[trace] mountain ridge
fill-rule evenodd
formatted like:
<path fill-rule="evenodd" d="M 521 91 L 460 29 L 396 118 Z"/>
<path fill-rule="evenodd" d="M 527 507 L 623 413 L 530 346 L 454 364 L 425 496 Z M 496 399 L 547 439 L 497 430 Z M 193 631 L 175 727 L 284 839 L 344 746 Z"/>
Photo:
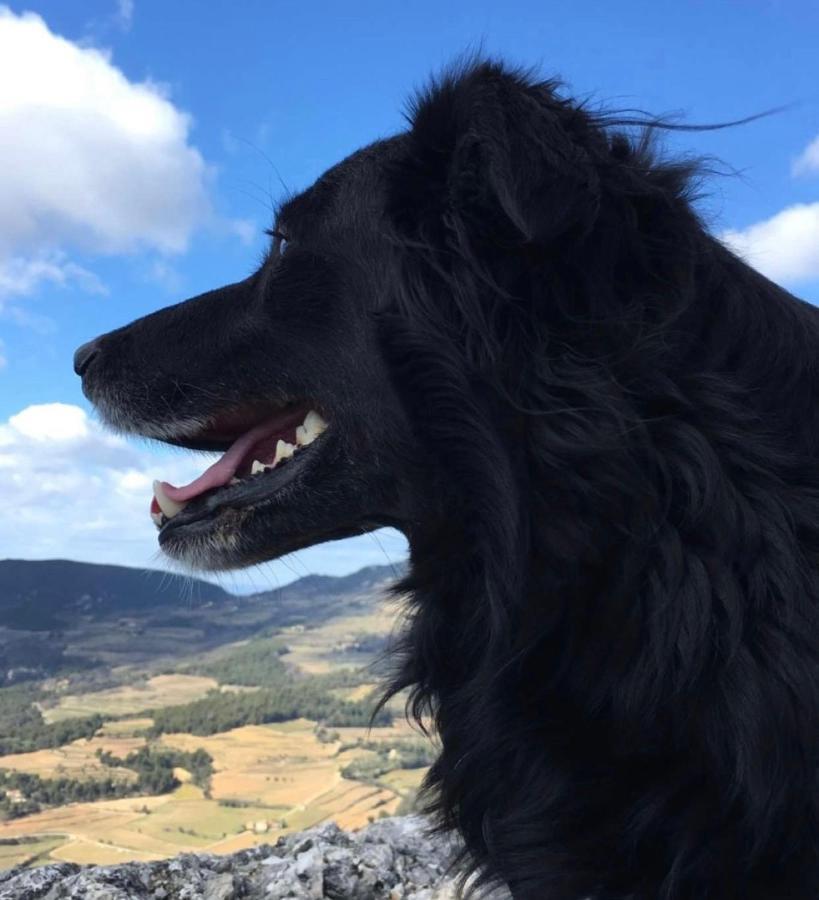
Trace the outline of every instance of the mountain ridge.
<path fill-rule="evenodd" d="M 76 668 L 141 664 L 202 651 L 284 627 L 314 625 L 349 612 L 364 612 L 375 607 L 401 573 L 403 566 L 369 566 L 344 576 L 308 575 L 284 586 L 247 595 L 234 594 L 208 581 L 158 570 L 63 560 L 28 560 L 0 559 L 0 685 L 47 677 L 71 665 Z"/>

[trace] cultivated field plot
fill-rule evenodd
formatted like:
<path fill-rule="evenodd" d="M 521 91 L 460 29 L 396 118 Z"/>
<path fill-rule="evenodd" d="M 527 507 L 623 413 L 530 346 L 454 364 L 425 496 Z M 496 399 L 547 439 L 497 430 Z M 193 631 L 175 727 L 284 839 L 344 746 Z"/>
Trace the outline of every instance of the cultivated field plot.
<path fill-rule="evenodd" d="M 153 724 L 153 719 L 149 717 L 139 717 L 119 720 L 106 721 L 97 733 L 98 736 L 111 737 L 130 737 L 143 735 L 150 729 Z"/>
<path fill-rule="evenodd" d="M 247 726 L 204 738 L 186 734 L 162 736 L 162 744 L 190 752 L 201 745 L 213 758 L 216 771 L 211 780 L 211 794 L 214 799 L 230 802 L 254 802 L 281 812 L 278 825 L 272 821 L 270 827 L 297 830 L 324 820 L 335 820 L 349 828 L 360 827 L 381 810 L 392 812 L 401 801 L 401 792 L 363 784 L 342 778 L 340 769 L 354 758 L 369 755 L 371 751 L 355 748 L 340 753 L 343 743 L 351 743 L 368 733 L 370 740 L 394 741 L 411 732 L 403 727 L 364 729 L 346 728 L 332 729 L 339 739 L 328 743 L 319 742 L 314 735 L 315 724 L 306 720 L 298 720 L 280 725 Z M 365 789 L 351 794 L 354 787 Z"/>
<path fill-rule="evenodd" d="M 417 791 L 420 787 L 427 768 L 418 768 L 416 769 L 397 769 L 387 773 L 379 778 L 379 782 L 399 793 L 404 794 L 410 791 Z"/>
<path fill-rule="evenodd" d="M 219 687 L 215 679 L 202 676 L 174 673 L 152 676 L 146 682 L 88 693 L 62 696 L 54 707 L 41 710 L 45 721 L 49 723 L 65 719 L 96 714 L 118 716 L 136 714 L 150 709 L 187 703 L 204 697 L 208 692 Z"/>
<path fill-rule="evenodd" d="M 162 798 L 128 798 L 128 806 L 119 805 L 122 801 L 71 804 L 31 815 L 20 819 L 0 822 L 0 841 L 23 836 L 49 837 L 59 838 L 59 844 L 49 854 L 51 859 L 74 860 L 75 849 L 78 845 L 87 846 L 113 847 L 119 851 L 134 850 L 130 855 L 122 855 L 121 859 L 161 858 L 175 852 L 169 843 L 167 852 L 159 852 L 147 855 L 136 847 L 114 845 L 110 841 L 111 834 L 131 831 L 133 826 L 148 815 L 142 810 L 155 808 L 172 801 L 173 795 L 168 795 Z M 84 857 L 83 861 L 92 861 Z"/>
<path fill-rule="evenodd" d="M 341 669 L 358 669 L 373 657 L 372 649 L 359 650 L 363 637 L 386 639 L 392 632 L 396 624 L 396 616 L 399 608 L 397 603 L 384 600 L 377 608 L 362 614 L 348 614 L 332 618 L 316 626 L 281 629 L 280 636 L 290 652 L 285 659 L 303 671 L 312 674 L 323 674 Z"/>
<path fill-rule="evenodd" d="M 47 861 L 51 850 L 63 843 L 63 838 L 59 836 L 46 837 L 16 838 L 0 841 L 0 871 L 22 865 L 34 865 L 38 863 Z"/>
<path fill-rule="evenodd" d="M 58 778 L 62 776 L 80 780 L 106 777 L 131 781 L 136 778 L 135 773 L 126 769 L 112 769 L 102 765 L 96 755 L 97 751 L 107 750 L 114 755 L 123 758 L 143 745 L 146 740 L 142 737 L 98 736 L 88 739 L 82 738 L 60 747 L 23 753 L 0 756 L 0 768 L 29 773 L 45 778 Z"/>
<path fill-rule="evenodd" d="M 382 728 L 337 728 L 319 741 L 314 722 L 302 718 L 279 724 L 247 726 L 206 737 L 183 734 L 163 734 L 158 745 L 189 751 L 202 747 L 213 757 L 214 770 L 209 797 L 193 783 L 183 783 L 174 792 L 156 797 L 134 797 L 68 805 L 0 823 L 0 865 L 8 866 L 28 861 L 32 864 L 53 860 L 100 864 L 165 858 L 186 851 L 228 853 L 275 839 L 281 834 L 334 820 L 343 828 L 354 829 L 379 816 L 395 814 L 404 797 L 413 793 L 425 769 L 395 770 L 369 782 L 342 778 L 341 769 L 355 760 L 371 760 L 379 754 L 356 744 L 363 740 L 373 745 L 419 739 L 404 721 Z M 123 726 L 121 733 L 107 727 L 93 739 L 76 741 L 59 749 L 0 757 L 0 766 L 53 777 L 57 763 L 74 777 L 98 777 L 112 771 L 101 766 L 95 754 L 98 747 L 123 757 L 146 742 L 133 732 L 149 723 L 147 719 L 108 724 Z"/>

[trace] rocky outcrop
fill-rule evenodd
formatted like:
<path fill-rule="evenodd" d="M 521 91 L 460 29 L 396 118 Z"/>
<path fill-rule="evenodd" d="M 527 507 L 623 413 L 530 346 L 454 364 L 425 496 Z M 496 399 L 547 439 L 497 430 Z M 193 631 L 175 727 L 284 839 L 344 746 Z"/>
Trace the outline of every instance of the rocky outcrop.
<path fill-rule="evenodd" d="M 457 896 L 455 876 L 446 873 L 456 847 L 449 838 L 429 835 L 427 822 L 418 817 L 400 817 L 381 820 L 358 832 L 348 833 L 331 824 L 281 838 L 275 846 L 265 845 L 226 856 L 188 854 L 158 862 L 135 862 L 112 866 L 80 866 L 66 863 L 0 874 L 0 900 L 233 900 L 285 900 L 453 900 Z M 495 894 L 492 900 L 507 900 L 508 894 Z"/>

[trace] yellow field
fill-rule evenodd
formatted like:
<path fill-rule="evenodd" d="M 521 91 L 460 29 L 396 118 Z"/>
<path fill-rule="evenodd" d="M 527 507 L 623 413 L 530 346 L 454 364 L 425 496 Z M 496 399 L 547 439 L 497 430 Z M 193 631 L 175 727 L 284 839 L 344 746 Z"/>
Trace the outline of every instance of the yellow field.
<path fill-rule="evenodd" d="M 92 779 L 108 776 L 125 780 L 132 780 L 136 777 L 134 773 L 125 769 L 113 769 L 103 766 L 96 757 L 96 750 L 107 750 L 116 756 L 123 758 L 143 745 L 146 740 L 142 737 L 95 736 L 89 739 L 82 738 L 58 748 L 45 749 L 31 752 L 0 756 L 0 769 L 8 769 L 31 773 L 46 778 L 57 778 L 63 776 L 79 779 Z"/>
<path fill-rule="evenodd" d="M 91 715 L 97 713 L 116 716 L 136 714 L 152 708 L 183 704 L 202 698 L 211 690 L 218 687 L 216 680 L 208 677 L 183 674 L 166 674 L 152 677 L 143 684 L 128 685 L 90 693 L 62 696 L 54 707 L 41 710 L 45 721 L 49 723 L 68 718 Z"/>
<path fill-rule="evenodd" d="M 330 688 L 329 693 L 343 700 L 350 701 L 359 701 L 368 699 L 378 687 L 377 683 L 373 682 L 347 687 Z"/>
<path fill-rule="evenodd" d="M 415 769 L 398 769 L 387 773 L 379 779 L 380 783 L 385 784 L 397 792 L 403 795 L 409 791 L 415 791 L 419 789 L 427 768 L 417 768 Z"/>
<path fill-rule="evenodd" d="M 8 843 L 0 843 L 0 871 L 24 864 L 32 865 L 41 860 L 48 858 L 50 851 L 63 842 L 61 837 L 52 836 L 39 838 L 23 839 L 19 844 L 15 841 Z"/>
<path fill-rule="evenodd" d="M 422 736 L 418 730 L 403 718 L 394 720 L 392 725 L 388 728 L 344 727 L 334 727 L 330 730 L 339 735 L 340 743 L 349 744 L 358 741 L 377 740 L 410 739 L 420 740 Z"/>
<path fill-rule="evenodd" d="M 354 655 L 346 653 L 345 648 L 361 635 L 389 635 L 396 623 L 397 604 L 385 602 L 376 611 L 369 614 L 353 615 L 349 614 L 329 619 L 316 627 L 305 628 L 283 629 L 282 636 L 290 652 L 285 658 L 289 664 L 296 664 L 301 670 L 313 674 L 322 674 L 342 668 L 359 668 L 362 661 Z"/>
<path fill-rule="evenodd" d="M 402 721 L 389 728 L 337 728 L 338 741 L 323 744 L 315 737 L 315 723 L 303 719 L 279 724 L 247 726 L 207 737 L 179 734 L 163 735 L 160 744 L 190 751 L 202 746 L 213 757 L 215 770 L 210 799 L 192 783 L 184 783 L 172 793 L 157 797 L 136 797 L 67 806 L 0 823 L 0 867 L 42 853 L 44 858 L 82 863 L 107 863 L 165 858 L 186 851 L 227 853 L 274 840 L 281 834 L 333 820 L 345 828 L 358 828 L 381 814 L 393 814 L 407 791 L 416 787 L 425 770 L 399 770 L 386 774 L 376 785 L 343 779 L 339 770 L 354 759 L 374 754 L 356 746 L 341 752 L 341 745 L 361 740 L 390 741 L 419 737 Z M 92 777 L 101 770 L 93 752 L 100 746 L 122 757 L 142 744 L 145 739 L 108 733 L 54 750 L 0 757 L 0 766 L 53 776 L 56 759 L 75 777 L 79 771 Z M 37 844 L 11 845 L 3 841 L 27 836 L 37 838 Z"/>
<path fill-rule="evenodd" d="M 153 719 L 148 717 L 139 717 L 126 719 L 109 721 L 105 722 L 97 734 L 108 737 L 109 736 L 115 737 L 122 736 L 126 737 L 133 736 L 138 736 L 150 729 L 153 724 Z"/>

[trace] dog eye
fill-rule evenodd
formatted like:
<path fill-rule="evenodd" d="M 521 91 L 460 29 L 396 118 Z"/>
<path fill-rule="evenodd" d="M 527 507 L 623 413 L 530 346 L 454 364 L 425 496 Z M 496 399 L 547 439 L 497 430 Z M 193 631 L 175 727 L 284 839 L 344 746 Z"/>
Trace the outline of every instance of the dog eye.
<path fill-rule="evenodd" d="M 275 228 L 273 229 L 267 229 L 266 234 L 273 239 L 274 245 L 273 249 L 278 256 L 283 256 L 289 243 L 287 236 L 282 232 Z"/>

